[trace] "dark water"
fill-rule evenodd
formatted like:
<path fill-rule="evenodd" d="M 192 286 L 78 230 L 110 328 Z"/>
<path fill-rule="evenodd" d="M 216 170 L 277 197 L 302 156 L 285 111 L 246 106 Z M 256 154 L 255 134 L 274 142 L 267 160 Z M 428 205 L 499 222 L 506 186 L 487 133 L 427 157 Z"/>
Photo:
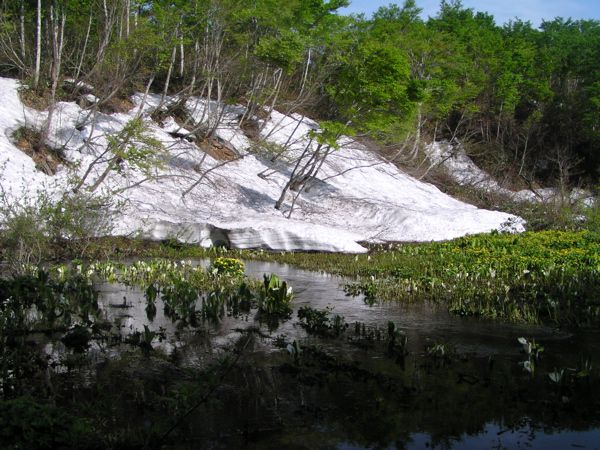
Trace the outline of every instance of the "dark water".
<path fill-rule="evenodd" d="M 597 370 L 593 365 L 590 376 L 574 376 L 585 360 L 598 361 L 600 354 L 600 333 L 596 330 L 560 330 L 542 326 L 515 326 L 450 316 L 443 308 L 430 305 L 402 305 L 391 303 L 369 306 L 360 298 L 347 297 L 340 287 L 341 279 L 274 263 L 246 262 L 247 275 L 259 278 L 265 273 L 275 273 L 295 288 L 294 315 L 273 330 L 258 322 L 254 313 L 236 317 L 225 317 L 219 324 L 206 324 L 201 333 L 186 334 L 162 314 L 160 306 L 153 322 L 147 320 L 143 295 L 137 290 L 117 285 L 101 285 L 101 301 L 110 318 L 119 320 L 123 335 L 141 329 L 145 323 L 157 331 L 162 326 L 168 339 L 154 345 L 169 353 L 177 351 L 180 366 L 200 368 L 213 362 L 244 341 L 243 351 L 234 368 L 226 373 L 212 400 L 190 415 L 179 431 L 188 438 L 171 448 L 400 448 L 479 449 L 496 448 L 551 449 L 600 448 L 600 403 Z M 343 316 L 350 327 L 341 337 L 309 336 L 297 320 L 296 309 L 306 305 Z M 364 323 L 368 329 L 385 329 L 391 320 L 408 338 L 404 354 L 390 354 L 384 340 L 364 340 L 354 335 L 354 322 Z M 533 377 L 518 364 L 525 359 L 518 337 L 533 339 L 544 347 Z M 295 360 L 284 347 L 295 341 L 301 345 L 301 356 Z M 559 383 L 553 383 L 547 374 L 563 368 L 568 375 Z M 444 354 L 430 350 L 437 344 Z M 282 347 L 274 344 L 277 336 Z"/>

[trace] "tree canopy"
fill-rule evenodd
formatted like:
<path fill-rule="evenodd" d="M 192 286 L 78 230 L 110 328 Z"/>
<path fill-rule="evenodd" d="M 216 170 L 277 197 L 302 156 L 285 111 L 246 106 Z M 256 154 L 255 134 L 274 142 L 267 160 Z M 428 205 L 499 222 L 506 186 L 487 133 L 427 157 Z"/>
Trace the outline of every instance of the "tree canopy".
<path fill-rule="evenodd" d="M 446 138 L 479 144 L 508 161 L 518 161 L 529 176 L 549 180 L 556 175 L 556 158 L 570 159 L 573 180 L 597 184 L 600 169 L 600 22 L 557 18 L 534 28 L 530 22 L 516 20 L 499 26 L 490 14 L 465 7 L 459 0 L 441 0 L 438 14 L 424 21 L 415 0 L 380 8 L 372 17 L 339 15 L 338 10 L 350 2 L 346 0 L 275 1 L 205 0 L 21 0 L 0 3 L 0 74 L 20 77 L 39 90 L 50 89 L 54 82 L 69 77 L 91 84 L 105 97 L 128 95 L 149 85 L 153 91 L 205 96 L 245 104 L 253 114 L 262 109 L 300 110 L 318 119 L 340 122 L 349 130 L 389 142 L 399 139 L 399 131 L 432 139 Z"/>

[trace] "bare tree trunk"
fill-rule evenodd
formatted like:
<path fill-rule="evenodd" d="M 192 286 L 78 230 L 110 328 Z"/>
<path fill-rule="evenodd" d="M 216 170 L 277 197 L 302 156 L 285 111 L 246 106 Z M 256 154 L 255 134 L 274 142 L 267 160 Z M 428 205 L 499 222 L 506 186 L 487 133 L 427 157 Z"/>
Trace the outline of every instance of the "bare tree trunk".
<path fill-rule="evenodd" d="M 312 143 L 312 139 L 311 138 L 305 147 L 292 172 L 289 179 L 283 189 L 278 200 L 276 202 L 274 208 L 280 210 L 288 190 L 296 179 L 296 175 L 302 161 L 309 151 Z"/>
<path fill-rule="evenodd" d="M 180 75 L 182 78 L 184 74 L 185 64 L 185 57 L 184 50 L 183 37 L 183 33 L 181 34 L 180 49 Z"/>
<path fill-rule="evenodd" d="M 175 64 L 176 59 L 177 45 L 174 45 L 173 48 L 170 61 L 166 79 L 165 84 L 159 105 L 158 105 L 157 109 L 160 109 L 164 103 L 167 95 L 171 77 L 172 75 L 173 68 Z M 176 33 L 177 35 L 177 30 Z"/>
<path fill-rule="evenodd" d="M 89 39 L 91 29 L 92 21 L 93 17 L 91 9 L 90 12 L 89 19 L 83 46 L 81 56 L 76 70 L 75 77 L 76 81 L 78 79 L 81 71 L 85 56 Z"/>
<path fill-rule="evenodd" d="M 304 91 L 306 82 L 308 77 L 309 68 L 311 63 L 311 48 L 309 48 L 307 58 L 305 69 L 303 74 L 299 96 L 300 97 L 302 96 Z"/>
<path fill-rule="evenodd" d="M 129 37 L 130 31 L 130 17 L 131 5 L 130 0 L 126 0 L 126 7 L 125 5 L 126 11 L 125 19 L 126 23 L 126 37 Z"/>
<path fill-rule="evenodd" d="M 98 48 L 97 57 L 97 66 L 101 64 L 103 61 L 105 53 L 111 38 L 113 23 L 114 19 L 114 15 L 112 11 L 109 12 L 108 6 L 106 0 L 103 0 L 102 7 L 103 5 L 104 21 L 105 19 L 103 37 Z"/>
<path fill-rule="evenodd" d="M 25 61 L 26 53 L 25 30 L 24 6 L 25 0 L 21 0 L 20 7 L 20 42 L 21 58 L 23 62 Z"/>
<path fill-rule="evenodd" d="M 37 10 L 36 33 L 36 57 L 33 86 L 37 90 L 39 83 L 40 72 L 41 60 L 41 0 L 37 0 Z"/>
<path fill-rule="evenodd" d="M 413 160 L 417 157 L 420 144 L 421 137 L 422 117 L 422 104 L 421 102 L 418 103 L 417 122 L 415 137 L 412 150 L 408 159 Z"/>
<path fill-rule="evenodd" d="M 190 96 L 193 93 L 196 83 L 198 66 L 200 49 L 198 40 L 197 38 L 194 44 L 194 60 L 192 72 L 192 79 L 190 83 L 189 94 Z"/>
<path fill-rule="evenodd" d="M 305 188 L 310 178 L 315 176 L 319 172 L 331 150 L 331 147 L 328 146 L 322 156 L 319 155 L 319 151 L 315 152 L 315 158 L 307 173 L 302 175 L 302 181 L 298 188 L 297 192 L 292 201 L 287 217 L 289 219 L 292 214 L 297 200 Z"/>
<path fill-rule="evenodd" d="M 270 117 L 274 109 L 280 91 L 283 75 L 283 70 L 279 68 L 275 72 L 277 73 L 275 82 L 274 91 L 272 95 L 272 99 L 268 111 L 267 118 Z M 267 123 L 267 120 L 264 120 L 261 126 L 261 131 Z"/>
<path fill-rule="evenodd" d="M 115 158 L 114 161 L 110 161 L 107 166 L 103 172 L 98 178 L 88 189 L 89 192 L 94 192 L 104 181 L 110 172 L 115 169 L 118 165 L 122 163 L 123 160 L 120 158 Z"/>
<path fill-rule="evenodd" d="M 146 86 L 146 88 L 136 116 L 137 118 L 141 117 L 143 112 L 143 108 L 146 102 L 147 97 L 151 86 L 154 80 L 155 76 L 155 74 L 153 74 Z"/>
<path fill-rule="evenodd" d="M 51 66 L 51 96 L 46 123 L 42 132 L 39 145 L 43 145 L 48 138 L 55 110 L 56 102 L 56 94 L 61 70 L 63 46 L 64 42 L 64 31 L 66 19 L 65 13 L 60 14 L 51 3 L 50 8 L 50 18 L 52 37 L 52 50 L 53 58 Z"/>

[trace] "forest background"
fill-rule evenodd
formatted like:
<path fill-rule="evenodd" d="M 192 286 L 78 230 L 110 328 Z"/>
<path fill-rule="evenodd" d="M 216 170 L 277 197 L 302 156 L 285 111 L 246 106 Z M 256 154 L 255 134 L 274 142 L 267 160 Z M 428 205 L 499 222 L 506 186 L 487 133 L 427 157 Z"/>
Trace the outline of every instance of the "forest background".
<path fill-rule="evenodd" d="M 76 80 L 76 91 L 92 86 L 99 101 L 90 107 L 115 111 L 132 93 L 147 91 L 177 94 L 183 102 L 192 95 L 211 98 L 225 104 L 242 103 L 248 111 L 239 118 L 241 126 L 251 127 L 250 119 L 274 109 L 287 113 L 296 112 L 324 122 L 337 135 L 343 133 L 362 137 L 414 156 L 425 142 L 444 139 L 462 143 L 481 166 L 510 173 L 530 186 L 541 184 L 597 185 L 600 165 L 600 21 L 556 18 L 537 27 L 519 19 L 497 26 L 492 15 L 464 7 L 460 1 L 441 1 L 438 14 L 424 21 L 414 0 L 378 9 L 371 17 L 338 14 L 338 10 L 350 4 L 347 0 L 276 1 L 272 0 L 150 0 L 4 0 L 0 8 L 0 75 L 21 78 L 29 88 L 25 96 L 49 109 L 48 128 L 51 124 L 53 107 L 58 101 L 72 99 L 74 92 L 65 90 L 64 79 Z M 208 126 L 203 132 L 208 136 L 215 131 Z M 48 132 L 41 130 L 40 139 Z"/>

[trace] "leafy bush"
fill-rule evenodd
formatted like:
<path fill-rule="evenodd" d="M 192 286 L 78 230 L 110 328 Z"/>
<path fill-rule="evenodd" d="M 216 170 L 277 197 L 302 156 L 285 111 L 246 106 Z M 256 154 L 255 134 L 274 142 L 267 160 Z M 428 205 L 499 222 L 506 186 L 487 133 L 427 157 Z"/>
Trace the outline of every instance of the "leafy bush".
<path fill-rule="evenodd" d="M 77 193 L 65 193 L 56 200 L 43 192 L 39 192 L 35 198 L 25 196 L 19 200 L 10 199 L 4 192 L 0 197 L 0 241 L 3 251 L 3 256 L 11 272 L 17 274 L 25 273 L 45 260 L 53 258 L 64 257 L 69 253 L 79 256 L 84 256 L 89 244 L 98 236 L 110 234 L 115 206 L 110 199 L 81 192 Z"/>
<path fill-rule="evenodd" d="M 100 442 L 94 434 L 94 430 L 90 421 L 74 417 L 54 406 L 37 402 L 33 399 L 26 397 L 22 397 L 7 401 L 0 401 L 0 447 L 7 449 L 45 449 L 68 448 L 76 449 L 93 448 L 101 448 Z"/>

